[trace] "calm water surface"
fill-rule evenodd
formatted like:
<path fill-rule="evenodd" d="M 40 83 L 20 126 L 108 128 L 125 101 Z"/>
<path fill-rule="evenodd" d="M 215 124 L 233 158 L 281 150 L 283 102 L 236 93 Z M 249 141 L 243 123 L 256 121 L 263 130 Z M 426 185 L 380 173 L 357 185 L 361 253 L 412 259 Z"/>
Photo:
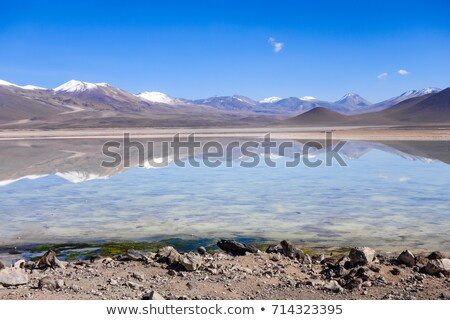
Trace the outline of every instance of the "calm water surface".
<path fill-rule="evenodd" d="M 179 167 L 173 164 L 157 169 L 136 167 L 127 169 L 106 169 L 99 166 L 101 160 L 100 143 L 73 141 L 24 141 L 20 142 L 1 142 L 0 171 L 0 247 L 42 243 L 121 240 L 132 241 L 178 237 L 187 239 L 237 237 L 273 241 L 287 238 L 300 243 L 324 246 L 368 245 L 386 249 L 418 248 L 448 251 L 450 247 L 450 160 L 450 143 L 405 143 L 349 142 L 341 153 L 349 166 L 338 166 L 310 168 L 303 165 L 293 168 L 285 168 L 286 157 L 272 156 L 279 166 L 274 169 L 261 164 L 254 168 L 232 167 L 207 168 Z M 324 155 L 319 151 L 312 156 L 320 160 Z"/>

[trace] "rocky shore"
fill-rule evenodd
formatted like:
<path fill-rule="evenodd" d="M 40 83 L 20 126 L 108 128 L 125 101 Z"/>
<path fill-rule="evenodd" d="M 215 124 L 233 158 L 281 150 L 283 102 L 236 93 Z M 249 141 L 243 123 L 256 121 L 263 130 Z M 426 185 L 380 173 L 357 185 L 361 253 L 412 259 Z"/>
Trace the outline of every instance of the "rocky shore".
<path fill-rule="evenodd" d="M 209 299 L 450 299 L 450 259 L 437 251 L 424 255 L 417 255 L 407 250 L 396 256 L 390 256 L 366 247 L 354 247 L 346 254 L 315 254 L 310 256 L 290 241 L 283 241 L 279 244 L 270 246 L 263 252 L 251 245 L 229 240 L 220 240 L 217 244 L 220 250 L 209 254 L 203 246 L 192 252 L 179 253 L 175 248 L 168 246 L 161 248 L 156 252 L 129 250 L 124 254 L 108 257 L 94 256 L 89 260 L 70 262 L 60 261 L 52 249 L 35 261 L 20 260 L 9 267 L 0 262 L 0 299 Z"/>

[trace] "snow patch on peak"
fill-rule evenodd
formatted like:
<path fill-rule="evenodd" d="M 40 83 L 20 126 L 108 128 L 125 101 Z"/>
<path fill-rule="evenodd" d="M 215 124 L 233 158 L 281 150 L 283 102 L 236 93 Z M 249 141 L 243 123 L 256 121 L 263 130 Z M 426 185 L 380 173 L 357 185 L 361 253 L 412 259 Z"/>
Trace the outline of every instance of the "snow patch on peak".
<path fill-rule="evenodd" d="M 136 95 L 139 97 L 144 100 L 155 103 L 157 103 L 172 104 L 177 102 L 178 101 L 169 96 L 163 93 L 159 92 L 149 92 L 147 91 Z"/>
<path fill-rule="evenodd" d="M 47 90 L 47 89 L 42 87 L 31 85 L 20 86 L 9 82 L 4 80 L 0 80 L 0 85 L 5 86 L 10 86 L 27 90 Z"/>
<path fill-rule="evenodd" d="M 24 85 L 26 86 L 22 86 L 21 88 L 27 90 L 48 90 L 47 88 L 31 85 Z"/>
<path fill-rule="evenodd" d="M 4 80 L 0 80 L 0 85 L 5 86 L 10 86 L 19 87 L 19 86 Z"/>
<path fill-rule="evenodd" d="M 85 82 L 77 80 L 71 80 L 53 89 L 55 92 L 59 92 L 74 93 L 87 91 L 96 89 L 99 87 L 103 87 L 110 86 L 106 83 L 93 83 Z"/>
<path fill-rule="evenodd" d="M 311 101 L 316 100 L 316 98 L 312 96 L 302 96 L 304 97 L 300 98 L 300 100 L 307 101 Z"/>
<path fill-rule="evenodd" d="M 271 97 L 265 98 L 259 101 L 259 103 L 274 103 L 279 101 L 283 99 L 282 98 L 274 96 L 275 97 Z"/>

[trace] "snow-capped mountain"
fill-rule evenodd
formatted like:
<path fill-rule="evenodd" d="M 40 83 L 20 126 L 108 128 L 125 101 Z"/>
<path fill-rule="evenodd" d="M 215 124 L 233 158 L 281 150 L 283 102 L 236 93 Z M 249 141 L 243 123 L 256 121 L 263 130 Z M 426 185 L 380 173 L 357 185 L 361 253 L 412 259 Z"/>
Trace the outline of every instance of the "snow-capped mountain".
<path fill-rule="evenodd" d="M 98 89 L 100 87 L 105 87 L 110 86 L 106 83 L 92 83 L 75 80 L 71 80 L 53 89 L 53 91 L 57 92 L 72 93 L 76 93 L 81 92 Z"/>
<path fill-rule="evenodd" d="M 263 104 L 266 103 L 274 103 L 278 101 L 282 100 L 282 98 L 274 96 L 275 97 L 271 97 L 265 98 L 259 101 L 259 103 Z"/>
<path fill-rule="evenodd" d="M 391 107 L 401 102 L 409 99 L 418 97 L 423 96 L 429 94 L 434 94 L 439 92 L 443 90 L 440 89 L 435 87 L 428 87 L 423 89 L 417 90 L 410 90 L 405 92 L 400 95 L 372 105 L 369 110 L 372 112 L 380 111 Z"/>
<path fill-rule="evenodd" d="M 152 92 L 147 91 L 136 95 L 146 101 L 154 103 L 175 104 L 182 102 L 178 99 L 176 99 L 171 97 L 164 93 L 152 91 L 154 92 Z"/>
<path fill-rule="evenodd" d="M 19 88 L 27 90 L 49 90 L 47 89 L 42 87 L 31 85 L 20 86 L 9 82 L 8 81 L 0 80 L 0 86 L 6 86 Z"/>
<path fill-rule="evenodd" d="M 357 94 L 353 93 L 347 93 L 339 100 L 334 102 L 337 104 L 344 105 L 351 107 L 366 107 L 371 105 L 372 103 L 363 98 Z"/>
<path fill-rule="evenodd" d="M 394 102 L 394 104 L 411 98 L 418 97 L 429 94 L 436 93 L 441 91 L 441 89 L 433 87 L 430 87 L 419 90 L 410 90 L 403 93 L 400 96 L 389 99 L 386 101 L 390 101 Z"/>

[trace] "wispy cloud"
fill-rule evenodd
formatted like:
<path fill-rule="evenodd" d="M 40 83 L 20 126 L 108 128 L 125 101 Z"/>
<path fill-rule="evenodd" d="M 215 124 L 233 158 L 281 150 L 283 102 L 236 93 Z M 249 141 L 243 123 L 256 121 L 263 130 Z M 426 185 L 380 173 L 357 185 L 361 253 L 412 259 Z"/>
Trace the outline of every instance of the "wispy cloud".
<path fill-rule="evenodd" d="M 398 74 L 403 76 L 406 75 L 410 74 L 410 72 L 404 69 L 399 69 L 397 72 Z"/>
<path fill-rule="evenodd" d="M 285 43 L 276 41 L 276 39 L 272 37 L 269 37 L 268 42 L 273 48 L 274 52 L 279 53 L 283 48 Z"/>
<path fill-rule="evenodd" d="M 388 73 L 385 72 L 380 74 L 376 77 L 380 80 L 386 80 L 388 76 Z"/>

